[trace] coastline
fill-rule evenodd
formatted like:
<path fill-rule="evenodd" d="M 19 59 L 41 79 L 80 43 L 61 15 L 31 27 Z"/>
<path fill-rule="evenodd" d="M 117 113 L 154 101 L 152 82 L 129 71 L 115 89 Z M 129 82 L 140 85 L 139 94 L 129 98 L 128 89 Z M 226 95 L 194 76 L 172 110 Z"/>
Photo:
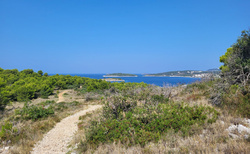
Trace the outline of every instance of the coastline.
<path fill-rule="evenodd" d="M 147 76 L 146 75 L 142 77 L 181 77 L 184 78 L 182 77 L 189 78 L 200 78 L 200 77 L 186 76 L 152 76 L 154 75 L 150 76 L 152 75 L 148 76 Z"/>
<path fill-rule="evenodd" d="M 137 76 L 111 76 L 103 75 L 103 77 L 139 77 Z"/>
<path fill-rule="evenodd" d="M 113 82 L 124 82 L 126 80 L 118 79 L 111 78 L 107 78 L 105 79 L 101 79 L 103 80 Z"/>

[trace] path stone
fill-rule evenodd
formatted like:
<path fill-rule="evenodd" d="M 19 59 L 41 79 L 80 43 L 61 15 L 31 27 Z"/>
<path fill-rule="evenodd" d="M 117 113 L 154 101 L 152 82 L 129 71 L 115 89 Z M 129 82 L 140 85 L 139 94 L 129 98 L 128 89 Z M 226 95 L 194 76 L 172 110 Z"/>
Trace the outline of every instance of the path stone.
<path fill-rule="evenodd" d="M 61 122 L 57 123 L 55 127 L 46 134 L 45 134 L 43 139 L 39 142 L 37 143 L 33 149 L 32 154 L 57 154 L 66 153 L 68 150 L 67 146 L 68 144 L 72 139 L 74 134 L 77 130 L 78 129 L 77 125 L 78 119 L 79 121 L 79 116 L 85 115 L 88 112 L 96 110 L 102 107 L 101 105 L 89 105 L 89 109 L 78 112 L 75 114 L 65 118 L 66 119 L 61 120 Z"/>

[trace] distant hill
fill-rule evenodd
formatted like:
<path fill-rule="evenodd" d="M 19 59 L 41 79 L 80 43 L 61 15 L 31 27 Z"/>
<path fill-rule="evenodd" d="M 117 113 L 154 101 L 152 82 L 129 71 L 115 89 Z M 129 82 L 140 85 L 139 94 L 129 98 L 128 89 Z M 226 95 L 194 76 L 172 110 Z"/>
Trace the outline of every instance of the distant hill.
<path fill-rule="evenodd" d="M 160 73 L 152 74 L 147 74 L 143 76 L 162 76 L 177 77 L 193 77 L 200 78 L 205 77 L 212 74 L 215 75 L 219 75 L 220 71 L 219 69 L 210 69 L 206 71 L 203 71 L 192 70 L 176 71 L 172 71 Z"/>
<path fill-rule="evenodd" d="M 109 74 L 102 76 L 105 77 L 136 77 L 138 76 L 134 74 L 122 73 L 111 73 L 113 74 Z"/>
<path fill-rule="evenodd" d="M 220 72 L 222 70 L 215 68 L 211 69 L 206 70 L 209 72 Z"/>

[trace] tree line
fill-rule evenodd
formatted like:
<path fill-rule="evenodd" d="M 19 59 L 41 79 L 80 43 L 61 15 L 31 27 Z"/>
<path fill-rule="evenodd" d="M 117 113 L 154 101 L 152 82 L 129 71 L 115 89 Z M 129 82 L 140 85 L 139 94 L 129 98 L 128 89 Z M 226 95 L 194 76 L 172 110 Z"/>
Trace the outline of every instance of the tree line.
<path fill-rule="evenodd" d="M 83 77 L 67 75 L 59 75 L 57 74 L 49 77 L 48 73 L 44 73 L 40 70 L 37 72 L 35 72 L 31 69 L 27 69 L 20 71 L 16 69 L 9 69 L 3 70 L 5 69 L 0 68 L 0 106 L 3 110 L 6 104 L 12 101 L 27 101 L 39 97 L 46 98 L 50 95 L 52 95 L 55 89 L 76 89 L 81 87 L 87 92 L 107 89 L 114 88 L 118 90 L 124 90 L 130 87 L 135 86 L 146 86 L 146 83 L 112 83 L 99 79 L 92 79 Z"/>

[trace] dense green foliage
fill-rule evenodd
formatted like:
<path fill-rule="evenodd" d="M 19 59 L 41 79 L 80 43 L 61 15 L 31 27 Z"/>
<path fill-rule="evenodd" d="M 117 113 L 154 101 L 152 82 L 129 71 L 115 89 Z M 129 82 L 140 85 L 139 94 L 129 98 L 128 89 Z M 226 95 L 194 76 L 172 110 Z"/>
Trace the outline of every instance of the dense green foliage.
<path fill-rule="evenodd" d="M 229 110 L 233 112 L 249 118 L 250 116 L 250 85 L 249 87 L 250 81 L 250 31 L 242 31 L 241 36 L 237 40 L 237 42 L 230 47 L 224 55 L 220 57 L 220 62 L 225 64 L 219 68 L 222 70 L 222 78 L 221 83 L 217 83 L 214 85 L 217 90 L 217 96 L 215 97 L 219 102 L 220 106 L 228 108 Z"/>
<path fill-rule="evenodd" d="M 237 42 L 227 49 L 227 51 L 224 55 L 220 57 L 220 62 L 224 63 L 224 65 L 220 67 L 221 68 L 223 77 L 227 79 L 230 84 L 239 84 L 239 83 L 244 85 L 249 84 L 250 72 L 250 31 L 242 31 L 242 35 L 238 38 Z"/>
<path fill-rule="evenodd" d="M 152 95 L 150 100 L 146 104 L 138 106 L 135 100 L 134 100 L 129 97 L 115 97 L 111 100 L 106 103 L 103 109 L 102 119 L 97 121 L 92 121 L 91 125 L 86 135 L 86 143 L 81 144 L 88 144 L 92 147 L 97 147 L 101 143 L 111 143 L 120 141 L 123 144 L 129 146 L 138 144 L 142 146 L 152 141 L 155 142 L 162 138 L 163 134 L 169 132 L 167 131 L 181 132 L 184 136 L 192 134 L 191 128 L 195 125 L 195 127 L 203 126 L 206 123 L 211 123 L 215 122 L 218 117 L 219 113 L 211 107 L 197 106 L 192 107 L 184 104 L 185 103 L 177 103 L 169 102 L 167 98 L 162 95 Z"/>
<path fill-rule="evenodd" d="M 86 78 L 77 76 L 63 75 L 56 75 L 50 76 L 46 73 L 44 73 L 44 76 L 42 71 L 35 72 L 31 69 L 27 69 L 19 72 L 17 69 L 9 70 L 4 70 L 0 67 L 0 107 L 3 109 L 6 104 L 11 101 L 27 101 L 39 97 L 46 98 L 53 93 L 53 89 L 73 89 L 82 87 L 83 91 L 89 92 L 94 91 L 109 89 L 113 87 L 119 90 L 125 90 L 129 87 L 138 86 L 138 85 L 147 86 L 143 83 L 112 83 L 101 80 Z"/>
<path fill-rule="evenodd" d="M 47 107 L 49 108 L 44 108 L 44 106 L 42 107 L 43 106 L 39 106 L 33 105 L 29 106 L 28 103 L 25 103 L 24 107 L 20 110 L 16 110 L 15 114 L 18 115 L 15 117 L 19 117 L 19 115 L 21 119 L 29 120 L 30 119 L 35 120 L 47 117 L 50 115 L 54 114 L 54 110 L 53 110 L 52 106 Z"/>

